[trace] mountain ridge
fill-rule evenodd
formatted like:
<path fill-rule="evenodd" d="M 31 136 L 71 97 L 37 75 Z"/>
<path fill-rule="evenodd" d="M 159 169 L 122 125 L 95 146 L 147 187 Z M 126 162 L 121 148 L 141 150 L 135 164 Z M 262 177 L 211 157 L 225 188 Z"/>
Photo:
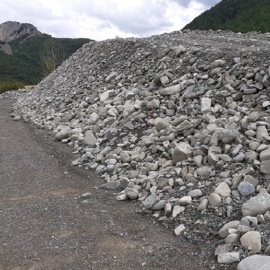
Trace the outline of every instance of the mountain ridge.
<path fill-rule="evenodd" d="M 210 9 L 204 12 L 189 23 L 182 30 L 188 29 L 193 30 L 230 30 L 234 32 L 249 32 L 253 31 L 262 32 L 270 32 L 270 0 L 256 0 L 258 1 L 248 0 L 243 1 L 235 0 L 224 0 L 219 3 Z"/>
<path fill-rule="evenodd" d="M 45 33 L 41 33 L 35 26 L 29 23 L 22 23 L 9 21 L 4 23 L 0 24 L 0 83 L 7 82 L 21 82 L 24 84 L 37 84 L 45 77 L 76 51 L 83 45 L 91 41 L 89 38 L 79 38 L 75 39 L 67 38 L 55 38 Z"/>

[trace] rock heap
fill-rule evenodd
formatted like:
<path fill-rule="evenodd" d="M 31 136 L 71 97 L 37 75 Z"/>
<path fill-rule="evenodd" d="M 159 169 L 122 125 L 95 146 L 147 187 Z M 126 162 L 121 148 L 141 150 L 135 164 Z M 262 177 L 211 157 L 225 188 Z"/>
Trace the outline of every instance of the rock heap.
<path fill-rule="evenodd" d="M 101 187 L 117 191 L 117 200 L 139 200 L 145 213 L 151 214 L 158 220 L 174 230 L 175 234 L 200 243 L 214 236 L 217 240 L 216 255 L 219 263 L 237 262 L 246 256 L 259 253 L 269 262 L 270 248 L 270 116 L 270 60 L 269 55 L 270 35 L 257 33 L 237 34 L 227 31 L 179 31 L 143 39 L 117 39 L 90 43 L 84 46 L 44 80 L 32 91 L 18 99 L 12 114 L 16 120 L 23 119 L 49 131 L 55 138 L 73 147 L 76 158 L 72 164 L 92 169 L 99 173 L 106 182 Z"/>

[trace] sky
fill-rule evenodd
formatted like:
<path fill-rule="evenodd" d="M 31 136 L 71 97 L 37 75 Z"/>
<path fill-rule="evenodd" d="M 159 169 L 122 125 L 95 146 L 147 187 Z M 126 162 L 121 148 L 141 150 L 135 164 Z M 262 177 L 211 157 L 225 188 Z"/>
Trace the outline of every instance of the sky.
<path fill-rule="evenodd" d="M 8 21 L 16 21 L 22 23 L 30 23 L 37 27 L 42 33 L 50 34 L 54 37 L 82 38 L 88 38 L 96 40 L 103 40 L 118 37 L 145 37 L 158 34 L 180 30 L 188 23 L 203 12 L 222 1 L 220 0 L 29 0 L 25 1 L 17 0 L 0 0 L 0 7 L 1 14 L 0 23 Z"/>

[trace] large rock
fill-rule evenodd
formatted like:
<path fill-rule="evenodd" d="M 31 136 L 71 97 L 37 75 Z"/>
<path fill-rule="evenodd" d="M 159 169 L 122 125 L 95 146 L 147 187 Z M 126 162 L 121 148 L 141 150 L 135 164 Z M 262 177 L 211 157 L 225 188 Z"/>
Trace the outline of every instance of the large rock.
<path fill-rule="evenodd" d="M 238 264 L 237 269 L 238 270 L 269 270 L 270 268 L 270 256 L 257 255 L 253 255 L 244 259 Z"/>
<path fill-rule="evenodd" d="M 248 231 L 250 232 L 246 232 L 240 239 L 241 244 L 246 247 L 250 248 L 253 253 L 257 253 L 261 251 L 261 236 L 259 232 L 253 231 Z"/>
<path fill-rule="evenodd" d="M 264 189 L 262 189 L 260 193 L 256 196 L 252 198 L 242 205 L 241 209 L 243 216 L 256 216 L 260 214 L 263 214 L 270 210 L 270 194 Z"/>

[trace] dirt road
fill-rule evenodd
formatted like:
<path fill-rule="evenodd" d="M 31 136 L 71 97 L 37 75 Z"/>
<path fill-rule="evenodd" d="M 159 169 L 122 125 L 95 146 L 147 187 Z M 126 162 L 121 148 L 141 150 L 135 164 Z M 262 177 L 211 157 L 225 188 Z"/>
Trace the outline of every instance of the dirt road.
<path fill-rule="evenodd" d="M 150 218 L 142 215 L 136 202 L 129 202 L 125 203 L 116 201 L 112 192 L 107 192 L 96 188 L 102 183 L 98 176 L 84 169 L 78 169 L 70 165 L 72 158 L 72 149 L 61 143 L 54 141 L 47 133 L 21 121 L 13 121 L 9 114 L 9 110 L 12 100 L 0 99 L 0 269 L 5 270 L 86 269 L 169 269 L 210 269 L 211 258 L 206 257 L 201 248 L 183 242 L 170 231 Z M 82 200 L 81 195 L 89 191 L 91 195 L 88 200 Z"/>

